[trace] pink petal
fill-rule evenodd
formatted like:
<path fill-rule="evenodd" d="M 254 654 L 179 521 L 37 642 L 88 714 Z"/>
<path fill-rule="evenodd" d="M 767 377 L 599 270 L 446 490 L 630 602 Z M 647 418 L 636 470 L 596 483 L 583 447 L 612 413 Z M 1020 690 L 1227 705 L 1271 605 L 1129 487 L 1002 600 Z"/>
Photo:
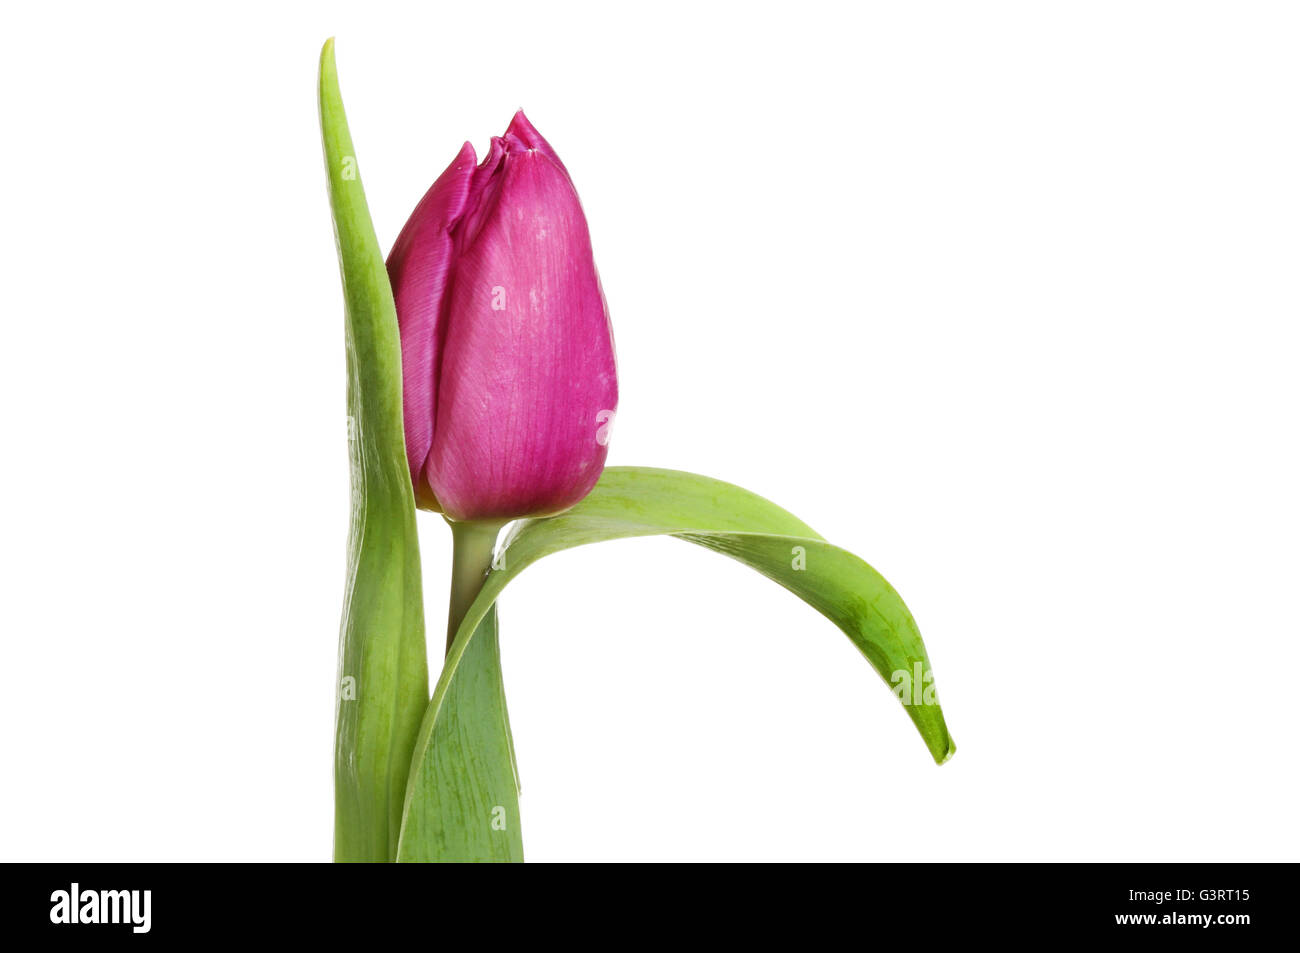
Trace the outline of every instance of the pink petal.
<path fill-rule="evenodd" d="M 526 148 L 540 151 L 559 167 L 568 177 L 568 171 L 546 139 L 536 130 L 525 115 L 521 108 L 515 114 L 505 134 L 507 140 L 514 138 L 523 144 Z"/>
<path fill-rule="evenodd" d="M 474 207 L 454 231 L 458 258 L 450 292 L 432 443 L 425 474 L 445 512 L 453 519 L 481 519 L 553 514 L 568 508 L 588 493 L 604 468 L 609 421 L 618 401 L 611 327 L 594 265 L 586 222 L 570 179 L 549 148 L 520 114 L 498 146 L 503 154 L 480 168 L 471 191 Z"/>
<path fill-rule="evenodd" d="M 436 379 L 440 349 L 442 305 L 453 257 L 453 245 L 449 230 L 463 213 L 475 168 L 476 154 L 468 141 L 443 173 L 428 190 L 397 237 L 386 263 L 395 299 L 401 342 L 404 399 L 403 414 L 407 456 L 418 501 L 425 506 L 435 502 L 429 489 L 419 479 L 432 444 L 436 399 Z"/>

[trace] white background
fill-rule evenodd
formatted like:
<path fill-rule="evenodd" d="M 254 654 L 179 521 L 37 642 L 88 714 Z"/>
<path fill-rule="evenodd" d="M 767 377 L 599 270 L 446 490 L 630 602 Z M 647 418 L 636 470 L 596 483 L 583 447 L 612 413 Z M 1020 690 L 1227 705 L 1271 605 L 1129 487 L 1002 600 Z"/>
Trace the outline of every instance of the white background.
<path fill-rule="evenodd" d="M 462 4 L 7 5 L 0 28 L 4 408 L 0 853 L 6 860 L 329 859 L 334 681 L 347 519 L 342 307 L 316 127 L 315 70 L 321 41 L 336 34 L 341 82 L 371 209 L 385 250 L 419 196 L 468 137 L 480 152 L 521 105 L 567 163 L 584 201 L 616 328 L 623 398 L 609 462 L 685 468 L 736 482 L 779 502 L 880 569 L 908 599 L 926 637 L 958 755 L 937 768 L 889 691 L 830 622 L 744 567 L 673 540 L 631 540 L 558 555 L 527 571 L 502 599 L 503 653 L 522 776 L 526 852 L 531 859 L 1300 859 L 1294 745 L 1298 655 L 1296 373 L 1300 238 L 1300 20 L 1287 4 L 588 4 Z M 431 644 L 439 643 L 450 537 L 436 517 L 421 514 Z"/>

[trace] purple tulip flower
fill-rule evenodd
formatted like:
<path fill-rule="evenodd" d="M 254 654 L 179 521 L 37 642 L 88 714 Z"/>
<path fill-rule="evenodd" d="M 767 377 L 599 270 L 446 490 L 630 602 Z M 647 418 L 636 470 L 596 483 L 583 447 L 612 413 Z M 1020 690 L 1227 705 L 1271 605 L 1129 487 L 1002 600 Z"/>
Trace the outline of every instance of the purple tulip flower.
<path fill-rule="evenodd" d="M 617 379 L 611 328 L 581 205 L 564 164 L 520 111 L 502 137 L 495 138 L 481 165 L 468 142 L 420 201 L 395 242 L 387 262 L 399 320 L 403 368 L 405 442 L 417 504 L 457 520 L 502 520 L 559 513 L 588 494 L 602 473 L 617 399 Z"/>

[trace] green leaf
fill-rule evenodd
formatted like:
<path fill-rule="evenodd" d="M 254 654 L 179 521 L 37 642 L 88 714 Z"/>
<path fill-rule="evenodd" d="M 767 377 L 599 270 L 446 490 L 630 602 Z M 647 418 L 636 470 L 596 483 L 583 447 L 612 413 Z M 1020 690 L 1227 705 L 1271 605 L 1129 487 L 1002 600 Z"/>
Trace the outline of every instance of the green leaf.
<path fill-rule="evenodd" d="M 325 44 L 320 59 L 319 104 L 324 154 L 345 300 L 349 453 L 351 470 L 351 513 L 344 608 L 340 637 L 340 659 L 335 748 L 335 859 L 339 861 L 386 861 L 394 859 L 412 750 L 429 694 L 420 567 L 413 494 L 404 447 L 400 342 L 392 292 L 368 210 L 337 81 L 332 39 Z"/>
<path fill-rule="evenodd" d="M 546 519 L 524 521 L 516 525 L 458 631 L 425 715 L 413 759 L 398 860 L 464 859 L 445 854 L 446 841 L 431 836 L 431 832 L 480 823 L 505 782 L 498 778 L 491 785 L 453 778 L 455 761 L 439 751 L 456 743 L 447 710 L 447 700 L 463 691 L 458 668 L 468 653 L 483 650 L 475 633 L 508 582 L 538 559 L 561 550 L 610 539 L 669 534 L 742 561 L 800 597 L 840 627 L 901 700 L 935 761 L 943 764 L 956 751 L 938 703 L 925 703 L 934 696 L 931 666 L 915 620 L 897 593 L 875 570 L 854 555 L 827 542 L 796 517 L 746 490 L 707 477 L 676 471 L 642 468 L 608 468 L 591 494 L 567 513 Z M 451 806 L 444 795 L 451 785 L 459 786 L 463 799 Z"/>
<path fill-rule="evenodd" d="M 464 654 L 440 708 L 436 741 L 427 748 L 426 768 L 432 781 L 408 807 L 398 861 L 487 862 L 523 862 L 523 853 L 518 796 L 519 792 L 500 665 L 496 605 L 487 610 Z"/>

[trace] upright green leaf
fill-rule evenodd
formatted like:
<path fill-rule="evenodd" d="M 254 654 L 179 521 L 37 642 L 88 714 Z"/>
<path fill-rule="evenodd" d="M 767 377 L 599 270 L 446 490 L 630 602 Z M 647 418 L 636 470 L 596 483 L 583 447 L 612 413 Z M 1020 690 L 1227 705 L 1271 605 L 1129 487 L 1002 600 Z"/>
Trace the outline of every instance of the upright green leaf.
<path fill-rule="evenodd" d="M 345 301 L 348 425 L 352 493 L 347 576 L 341 633 L 335 752 L 335 859 L 339 861 L 383 861 L 394 860 L 411 755 L 428 693 L 420 566 L 413 494 L 404 449 L 400 340 L 392 292 L 368 210 L 337 81 L 332 39 L 325 44 L 320 58 L 319 105 L 324 153 Z"/>
<path fill-rule="evenodd" d="M 790 513 L 739 487 L 693 474 L 646 468 L 607 468 L 592 494 L 564 515 L 517 524 L 458 631 L 422 723 L 412 763 L 398 860 L 444 860 L 446 843 L 430 833 L 453 828 L 463 818 L 481 818 L 490 813 L 493 791 L 486 785 L 466 785 L 450 777 L 455 769 L 441 751 L 455 747 L 454 727 L 446 714 L 446 700 L 466 690 L 458 684 L 462 659 L 470 652 L 489 651 L 478 644 L 477 631 L 507 583 L 539 558 L 567 548 L 617 538 L 669 534 L 742 561 L 800 597 L 840 627 L 901 700 L 935 761 L 942 764 L 956 751 L 935 696 L 931 666 L 916 623 L 898 594 L 875 570 L 853 554 L 831 545 Z M 453 816 L 444 792 L 453 784 L 461 784 L 461 797 Z"/>
<path fill-rule="evenodd" d="M 397 854 L 400 861 L 483 862 L 523 862 L 517 779 L 500 665 L 496 605 L 487 610 L 463 656 L 441 706 L 436 736 L 427 749 L 428 771 L 433 784 L 425 785 L 421 796 L 409 805 L 403 828 L 403 842 L 408 847 Z"/>

